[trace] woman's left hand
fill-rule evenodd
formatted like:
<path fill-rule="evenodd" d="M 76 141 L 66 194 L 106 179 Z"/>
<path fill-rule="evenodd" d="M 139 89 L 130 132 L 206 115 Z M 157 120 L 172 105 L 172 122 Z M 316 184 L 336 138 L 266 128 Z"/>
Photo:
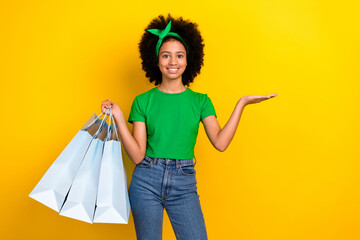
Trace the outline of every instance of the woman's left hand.
<path fill-rule="evenodd" d="M 260 102 L 274 97 L 277 96 L 277 93 L 273 93 L 275 94 L 265 95 L 254 95 L 244 96 L 240 98 L 239 102 L 243 104 L 245 106 L 249 104 L 258 103 Z"/>

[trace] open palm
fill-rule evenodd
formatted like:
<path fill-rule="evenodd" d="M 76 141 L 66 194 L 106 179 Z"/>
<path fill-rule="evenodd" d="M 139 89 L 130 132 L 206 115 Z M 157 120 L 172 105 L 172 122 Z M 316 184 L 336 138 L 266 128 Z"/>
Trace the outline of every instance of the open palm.
<path fill-rule="evenodd" d="M 245 96 L 241 97 L 240 101 L 245 105 L 249 104 L 258 103 L 260 102 L 274 97 L 278 95 L 275 92 L 274 94 L 266 95 L 253 95 Z"/>

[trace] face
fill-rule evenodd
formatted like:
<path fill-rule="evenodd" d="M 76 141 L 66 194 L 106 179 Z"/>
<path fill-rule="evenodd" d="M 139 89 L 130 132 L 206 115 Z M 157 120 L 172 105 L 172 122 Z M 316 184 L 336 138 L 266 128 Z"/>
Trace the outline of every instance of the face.
<path fill-rule="evenodd" d="M 186 54 L 186 49 L 182 43 L 174 39 L 170 39 L 168 42 L 163 43 L 159 50 L 159 61 L 158 65 L 161 72 L 162 72 L 162 76 L 163 80 L 177 80 L 182 78 L 182 75 L 185 70 L 187 65 Z"/>

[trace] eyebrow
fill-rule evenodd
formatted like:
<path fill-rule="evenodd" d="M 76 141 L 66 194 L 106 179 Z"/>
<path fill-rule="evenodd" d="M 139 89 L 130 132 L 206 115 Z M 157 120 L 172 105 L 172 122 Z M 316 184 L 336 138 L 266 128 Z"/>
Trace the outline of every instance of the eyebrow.
<path fill-rule="evenodd" d="M 160 52 L 160 54 L 165 53 L 172 53 L 169 51 L 164 51 Z M 175 53 L 186 53 L 183 51 L 178 51 Z"/>

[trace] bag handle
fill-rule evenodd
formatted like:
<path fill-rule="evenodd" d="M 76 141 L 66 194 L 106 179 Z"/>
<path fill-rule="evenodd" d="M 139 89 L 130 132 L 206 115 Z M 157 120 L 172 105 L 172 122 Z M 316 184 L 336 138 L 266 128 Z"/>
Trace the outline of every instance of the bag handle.
<path fill-rule="evenodd" d="M 86 131 L 99 119 L 100 119 L 101 116 L 104 115 L 104 112 L 103 112 L 93 120 L 94 121 L 90 123 L 87 127 L 83 128 L 84 131 Z M 109 109 L 107 109 L 105 113 L 106 115 L 108 113 Z"/>
<path fill-rule="evenodd" d="M 96 138 L 101 131 L 104 123 L 104 121 L 105 123 L 108 118 L 108 115 L 107 115 L 102 119 L 102 123 L 101 121 L 99 128 L 95 134 L 94 134 L 93 138 Z M 108 111 L 107 109 L 106 113 L 106 115 Z"/>
<path fill-rule="evenodd" d="M 107 131 L 107 135 L 105 139 L 105 141 L 108 141 L 110 139 L 111 135 L 111 128 L 112 114 L 112 108 L 109 108 L 110 111 L 109 120 L 110 118 L 108 127 Z"/>
<path fill-rule="evenodd" d="M 113 124 L 116 135 L 118 141 L 120 142 L 117 129 L 116 124 L 112 116 L 113 122 Z"/>
<path fill-rule="evenodd" d="M 115 121 L 112 114 L 112 110 L 110 107 L 110 115 L 109 119 L 110 118 L 109 122 L 108 131 L 107 135 L 106 140 L 107 141 L 111 138 L 112 132 L 113 131 L 115 130 L 116 136 L 118 141 L 120 141 L 119 139 L 117 130 Z"/>

